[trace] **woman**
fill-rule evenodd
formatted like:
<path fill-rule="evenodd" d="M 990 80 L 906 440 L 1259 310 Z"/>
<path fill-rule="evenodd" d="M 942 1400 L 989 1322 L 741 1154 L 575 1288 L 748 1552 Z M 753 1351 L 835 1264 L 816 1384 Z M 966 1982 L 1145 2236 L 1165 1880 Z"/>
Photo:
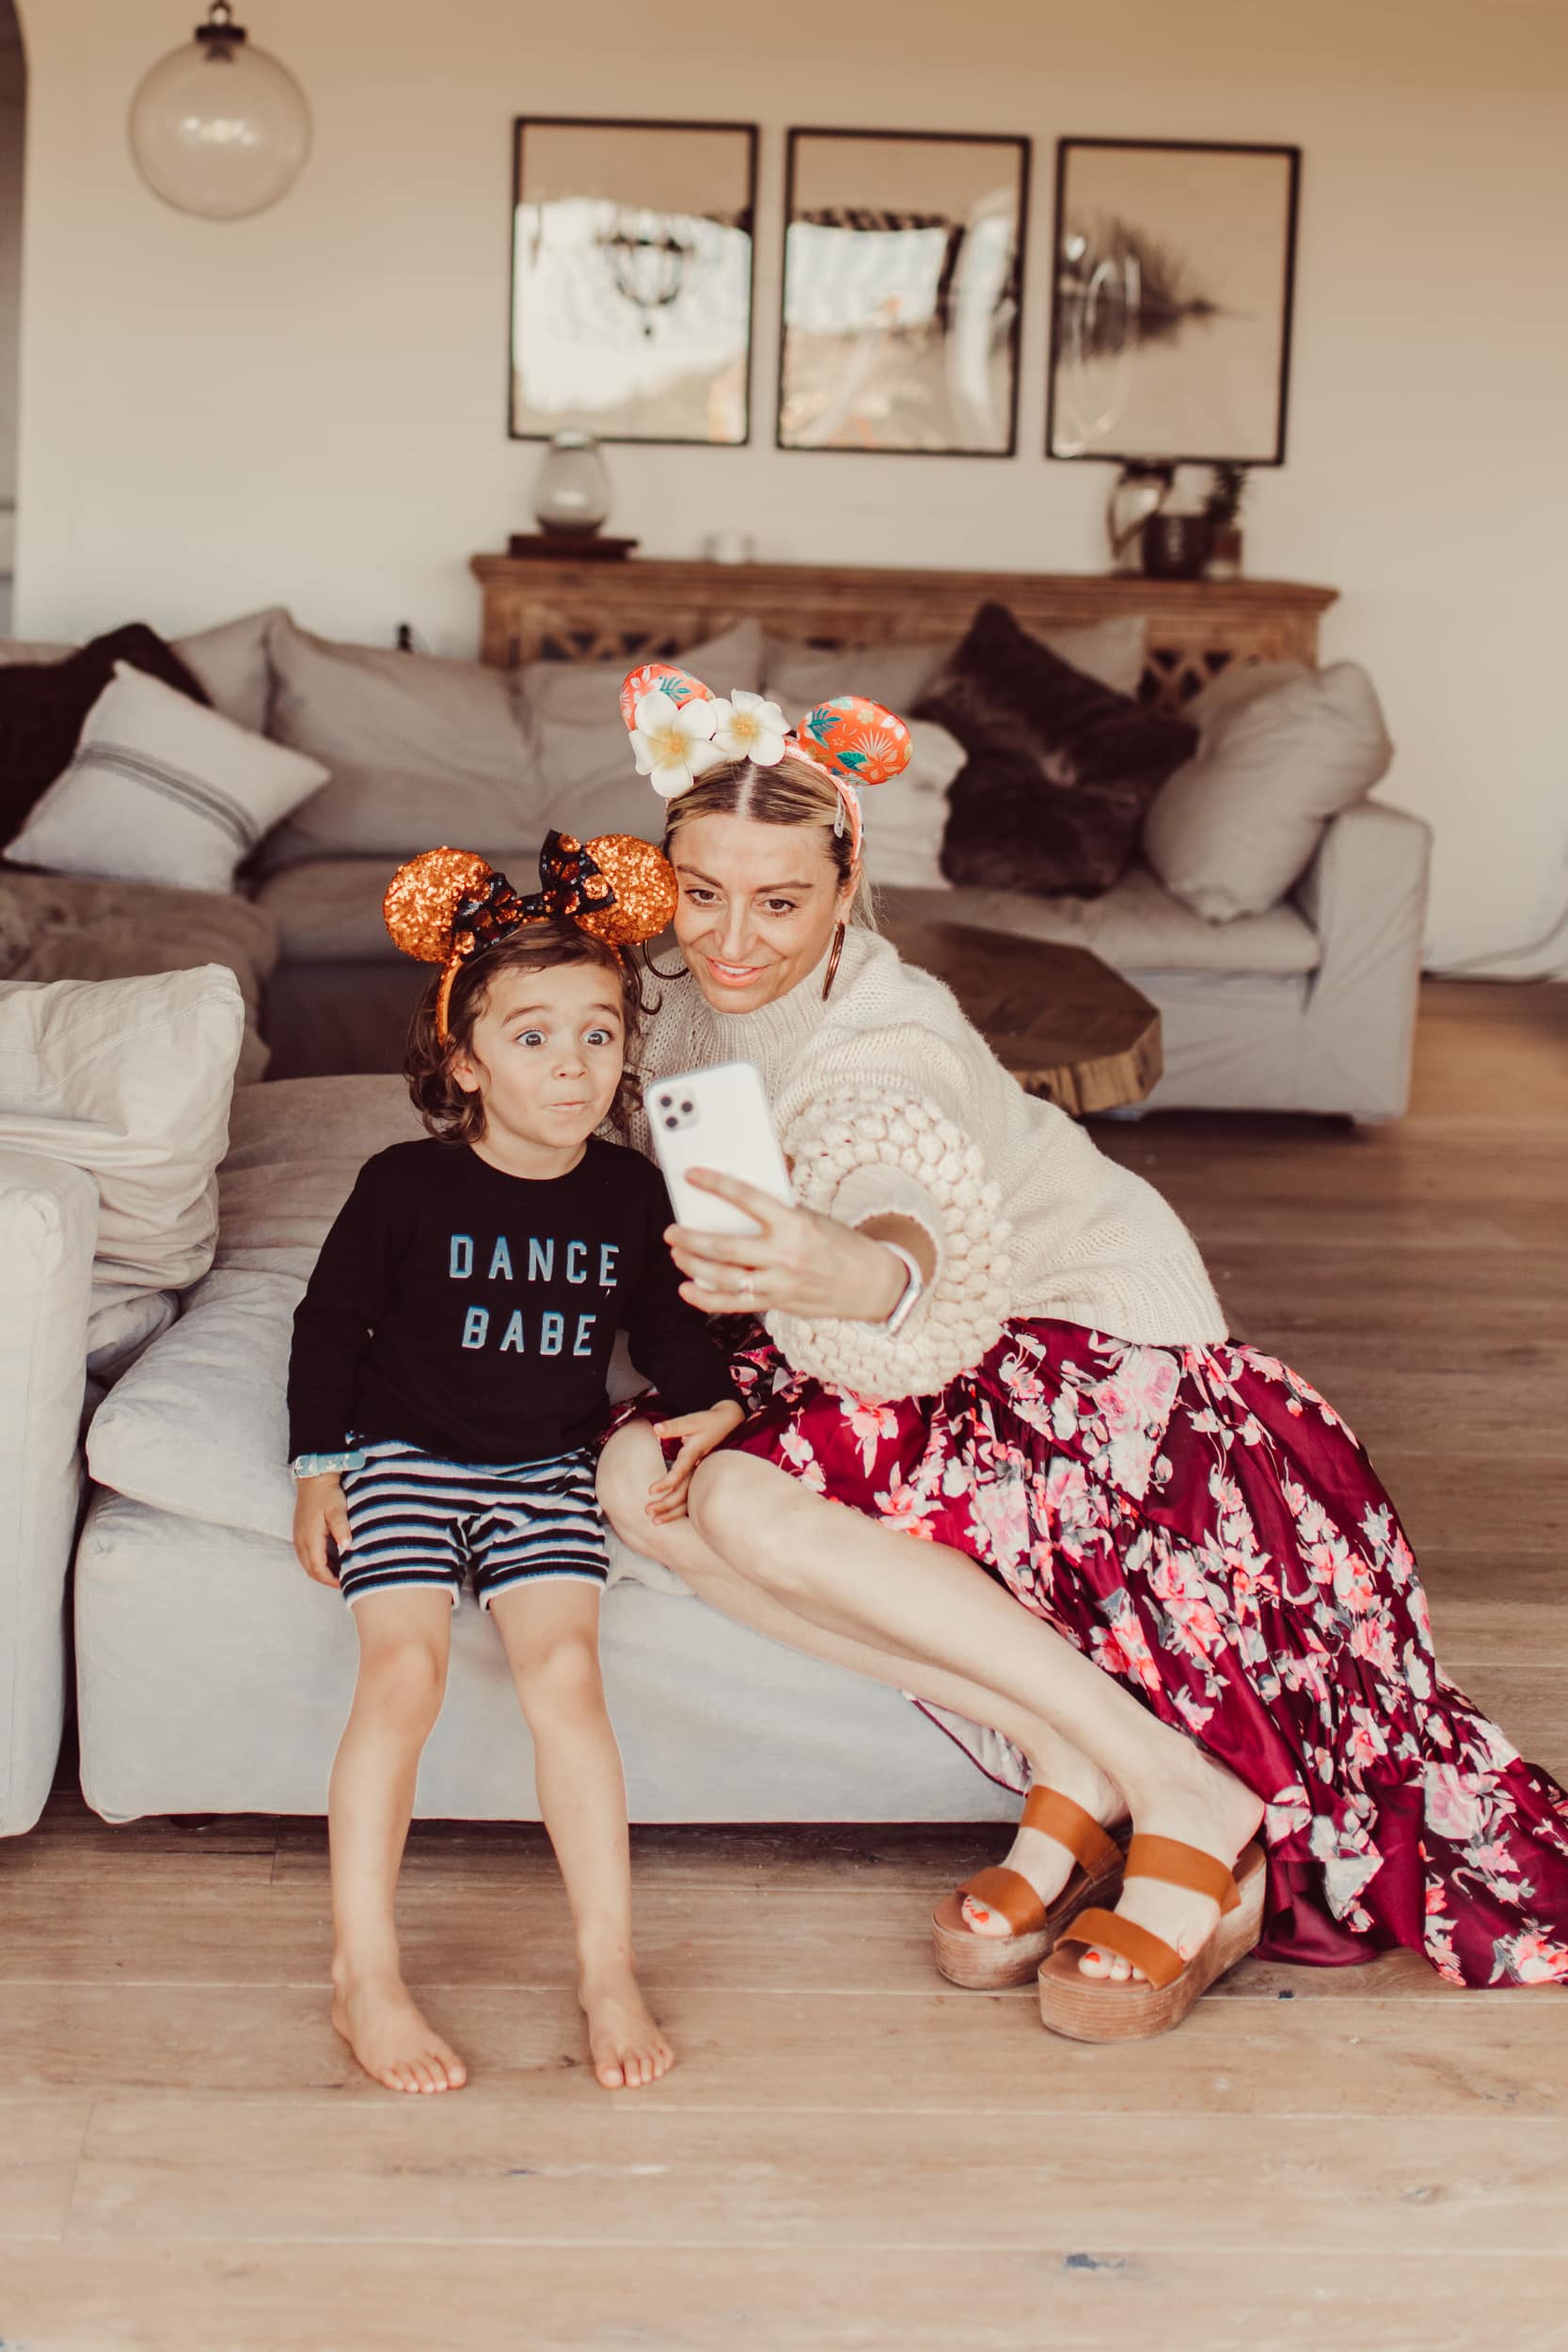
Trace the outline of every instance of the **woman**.
<path fill-rule="evenodd" d="M 754 1415 L 691 1481 L 689 1518 L 676 1517 L 657 1438 L 644 1421 L 623 1427 L 605 1451 L 600 1490 L 618 1531 L 740 1622 L 908 1691 L 999 1780 L 1033 1792 L 1008 1861 L 937 1913 L 938 1962 L 960 1982 L 1022 1982 L 1040 1960 L 1045 2021 L 1085 2039 L 1163 2030 L 1251 1943 L 1275 1958 L 1343 1964 L 1403 1944 L 1459 1983 L 1568 1981 L 1568 1800 L 1437 1674 L 1416 1566 L 1392 1508 L 1353 1437 L 1308 1384 L 1254 1348 L 1232 1345 L 1194 1242 L 1164 1201 L 1054 1107 L 1024 1097 L 935 979 L 907 967 L 867 926 L 857 790 L 909 756 L 900 723 L 847 698 L 786 736 L 775 707 L 657 668 L 632 674 L 623 698 L 639 766 L 669 800 L 667 848 L 682 889 L 675 928 L 687 973 L 667 985 L 642 1057 L 645 1078 L 743 1056 L 762 1068 L 801 1204 L 790 1210 L 716 1179 L 764 1228 L 755 1237 L 673 1233 L 687 1296 L 711 1312 L 760 1315 L 736 1355 Z"/>

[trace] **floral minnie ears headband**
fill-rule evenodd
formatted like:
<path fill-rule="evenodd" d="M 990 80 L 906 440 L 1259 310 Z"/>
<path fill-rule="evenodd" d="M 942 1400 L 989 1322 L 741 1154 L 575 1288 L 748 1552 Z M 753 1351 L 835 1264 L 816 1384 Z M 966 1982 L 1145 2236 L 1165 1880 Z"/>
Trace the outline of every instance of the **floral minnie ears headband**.
<path fill-rule="evenodd" d="M 833 830 L 849 832 L 854 861 L 859 864 L 863 832 L 859 787 L 887 782 L 907 768 L 912 749 L 907 725 L 879 704 L 850 694 L 818 705 L 792 730 L 779 706 L 757 693 L 738 690 L 721 699 L 693 675 L 667 664 L 647 664 L 632 670 L 622 686 L 619 707 L 629 731 L 638 772 L 649 775 L 656 791 L 668 801 L 683 796 L 707 770 L 724 761 L 749 759 L 760 767 L 777 766 L 787 754 L 807 759 L 825 772 L 838 789 L 840 804 Z"/>
<path fill-rule="evenodd" d="M 541 888 L 525 898 L 479 854 L 444 846 L 427 851 L 400 867 L 384 897 L 384 916 L 394 944 L 416 960 L 444 966 L 435 1011 L 437 1038 L 446 1042 L 451 986 L 466 961 L 532 924 L 569 921 L 615 947 L 650 939 L 665 929 L 673 914 L 679 892 L 673 870 L 656 847 L 631 835 L 604 835 L 586 844 L 554 830 L 546 834 L 539 861 Z"/>

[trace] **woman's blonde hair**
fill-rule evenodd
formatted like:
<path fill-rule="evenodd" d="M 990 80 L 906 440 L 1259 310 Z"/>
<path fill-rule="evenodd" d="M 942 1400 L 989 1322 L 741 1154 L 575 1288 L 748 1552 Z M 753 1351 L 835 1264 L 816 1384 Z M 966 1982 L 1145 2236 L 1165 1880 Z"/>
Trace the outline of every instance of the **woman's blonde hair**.
<path fill-rule="evenodd" d="M 818 830 L 842 888 L 854 871 L 852 836 L 839 793 L 832 779 L 811 760 L 788 755 L 775 766 L 760 766 L 750 760 L 732 761 L 706 771 L 690 787 L 669 804 L 663 851 L 673 859 L 679 834 L 687 824 L 709 816 L 735 815 L 764 824 Z M 877 922 L 873 890 L 862 854 L 856 891 L 848 914 L 849 921 L 875 930 Z"/>

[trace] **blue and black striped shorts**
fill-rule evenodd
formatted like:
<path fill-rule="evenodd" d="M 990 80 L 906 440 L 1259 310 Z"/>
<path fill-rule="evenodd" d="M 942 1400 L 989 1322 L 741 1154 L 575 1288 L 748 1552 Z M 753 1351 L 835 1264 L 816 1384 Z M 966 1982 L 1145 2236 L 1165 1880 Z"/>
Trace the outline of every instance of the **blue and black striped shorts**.
<path fill-rule="evenodd" d="M 592 1448 L 517 1464 L 470 1465 L 441 1460 L 398 1440 L 366 1443 L 363 1467 L 341 1475 L 352 1542 L 338 1563 L 341 1590 L 350 1603 L 368 1592 L 427 1586 L 448 1589 L 454 1606 L 468 1577 L 483 1607 L 496 1593 L 526 1582 L 562 1580 L 605 1584 L 609 1573 L 605 1532 L 595 1494 L 596 1454 Z"/>

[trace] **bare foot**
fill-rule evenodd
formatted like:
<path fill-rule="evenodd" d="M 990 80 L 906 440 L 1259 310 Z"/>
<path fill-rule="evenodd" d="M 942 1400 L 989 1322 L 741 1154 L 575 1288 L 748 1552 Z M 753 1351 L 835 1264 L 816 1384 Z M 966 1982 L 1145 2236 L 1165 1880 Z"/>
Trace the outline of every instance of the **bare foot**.
<path fill-rule="evenodd" d="M 641 2088 L 662 2077 L 675 2062 L 673 2051 L 647 2009 L 634 1978 L 627 1972 L 583 1983 L 578 1995 L 587 2019 L 591 2052 L 597 2079 L 606 2089 Z"/>
<path fill-rule="evenodd" d="M 368 2075 L 390 2090 L 412 2093 L 441 2092 L 466 2085 L 466 2066 L 425 2020 L 397 1975 L 337 1980 L 330 2020 Z"/>
<path fill-rule="evenodd" d="M 1165 1781 L 1155 1797 L 1134 1806 L 1134 1830 L 1186 1842 L 1231 1867 L 1262 1820 L 1263 1804 L 1229 1770 L 1216 1763 L 1193 1744 L 1191 1778 Z M 1184 1961 L 1196 1956 L 1214 1932 L 1221 1914 L 1212 1899 L 1150 1878 L 1126 1878 L 1117 1912 L 1174 1947 Z M 1144 1980 L 1144 1973 L 1117 1956 L 1089 1948 L 1080 1956 L 1081 1974 L 1111 1981 Z"/>
<path fill-rule="evenodd" d="M 1037 1830 L 1020 1828 L 1005 1865 L 1022 1875 L 1047 1908 L 1065 1886 L 1077 1863 L 1068 1848 Z M 1053 1785 L 1084 1807 L 1104 1828 L 1125 1817 L 1126 1804 L 1116 1786 L 1085 1757 L 1083 1778 L 1068 1788 L 1059 1770 Z M 967 1896 L 962 1906 L 963 1922 L 975 1935 L 1005 1938 L 1013 1931 L 1006 1916 Z"/>

